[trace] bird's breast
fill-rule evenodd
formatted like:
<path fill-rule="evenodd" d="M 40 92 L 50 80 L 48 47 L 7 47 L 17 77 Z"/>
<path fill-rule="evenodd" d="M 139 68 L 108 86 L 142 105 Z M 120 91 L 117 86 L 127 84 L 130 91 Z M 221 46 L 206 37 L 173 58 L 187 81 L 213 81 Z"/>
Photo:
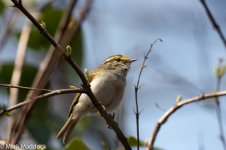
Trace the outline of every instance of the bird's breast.
<path fill-rule="evenodd" d="M 124 76 L 119 74 L 109 73 L 108 72 L 103 74 L 102 74 L 94 78 L 92 82 L 89 84 L 91 84 L 91 88 L 93 92 L 96 97 L 107 109 L 111 110 L 118 106 L 123 96 L 124 91 L 126 84 L 126 80 Z"/>

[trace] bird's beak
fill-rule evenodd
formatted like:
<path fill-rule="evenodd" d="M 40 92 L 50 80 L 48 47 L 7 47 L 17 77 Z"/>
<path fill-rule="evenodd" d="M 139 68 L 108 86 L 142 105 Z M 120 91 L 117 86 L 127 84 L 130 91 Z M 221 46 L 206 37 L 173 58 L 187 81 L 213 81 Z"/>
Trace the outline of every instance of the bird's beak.
<path fill-rule="evenodd" d="M 136 61 L 136 59 L 131 59 L 130 62 L 131 63 Z"/>

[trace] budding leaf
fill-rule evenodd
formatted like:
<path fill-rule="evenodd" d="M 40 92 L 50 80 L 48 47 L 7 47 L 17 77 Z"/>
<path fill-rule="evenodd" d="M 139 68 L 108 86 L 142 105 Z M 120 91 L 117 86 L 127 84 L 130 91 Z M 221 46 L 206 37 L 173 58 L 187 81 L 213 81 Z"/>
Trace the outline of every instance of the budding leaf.
<path fill-rule="evenodd" d="M 84 74 L 87 80 L 88 78 L 89 80 L 89 72 L 87 68 L 84 68 Z"/>
<path fill-rule="evenodd" d="M 214 67 L 214 72 L 217 77 L 218 78 L 219 78 L 223 77 L 226 71 L 226 66 L 224 62 L 224 58 L 220 57 L 222 58 L 219 58 L 219 64 Z"/>
<path fill-rule="evenodd" d="M 138 139 L 137 138 L 133 136 L 129 136 L 128 138 L 128 142 L 130 146 L 137 146 L 137 143 Z M 142 147 L 146 146 L 146 143 L 144 141 L 140 140 L 139 144 L 141 145 L 138 145 Z"/>
<path fill-rule="evenodd" d="M 69 88 L 72 89 L 77 89 L 76 86 L 69 85 Z"/>
<path fill-rule="evenodd" d="M 226 71 L 226 65 L 221 65 L 223 66 L 215 66 L 214 68 L 214 72 L 217 77 L 220 78 L 223 76 L 224 76 L 224 75 Z"/>
<path fill-rule="evenodd" d="M 42 27 L 42 28 L 46 29 L 46 25 L 44 21 L 42 20 L 40 23 L 40 24 Z"/>
<path fill-rule="evenodd" d="M 180 95 L 178 95 L 176 101 L 176 103 L 178 103 L 182 101 L 182 96 Z"/>
<path fill-rule="evenodd" d="M 0 108 L 0 109 L 3 113 L 4 116 L 10 116 L 11 115 L 9 111 L 8 113 L 6 110 L 6 108 L 7 110 L 6 105 L 2 105 Z"/>
<path fill-rule="evenodd" d="M 73 138 L 64 148 L 64 150 L 76 150 L 74 149 L 79 150 L 90 150 L 90 148 L 83 142 L 84 141 L 79 138 Z"/>
<path fill-rule="evenodd" d="M 66 51 L 67 55 L 71 56 L 72 52 L 72 49 L 70 45 L 67 45 L 66 47 Z"/>

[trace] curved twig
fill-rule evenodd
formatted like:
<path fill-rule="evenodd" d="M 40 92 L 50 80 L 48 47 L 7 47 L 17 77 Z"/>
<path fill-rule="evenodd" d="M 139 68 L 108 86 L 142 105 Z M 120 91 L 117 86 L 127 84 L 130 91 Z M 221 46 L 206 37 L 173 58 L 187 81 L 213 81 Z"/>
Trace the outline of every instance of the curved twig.
<path fill-rule="evenodd" d="M 213 98 L 226 95 L 226 89 L 225 91 L 217 92 L 208 93 L 185 100 L 178 102 L 173 106 L 166 111 L 158 121 L 154 129 L 154 131 L 152 135 L 147 144 L 146 149 L 147 150 L 153 149 L 154 147 L 154 143 L 160 130 L 162 126 L 173 113 L 174 113 L 180 108 L 188 104 L 190 104 L 196 102 L 197 102 L 211 98 Z M 211 99 L 214 100 L 216 99 Z"/>

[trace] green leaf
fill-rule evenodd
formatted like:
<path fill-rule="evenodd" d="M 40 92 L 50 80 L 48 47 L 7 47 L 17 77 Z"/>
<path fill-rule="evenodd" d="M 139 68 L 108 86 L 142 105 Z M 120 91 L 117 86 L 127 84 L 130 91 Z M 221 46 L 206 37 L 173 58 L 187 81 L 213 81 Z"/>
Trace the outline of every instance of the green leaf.
<path fill-rule="evenodd" d="M 6 107 L 5 105 L 0 105 L 0 112 L 2 112 L 3 110 L 4 114 L 3 112 L 3 116 L 10 116 L 11 115 L 10 112 L 4 112 L 7 108 Z"/>
<path fill-rule="evenodd" d="M 1 0 L 0 2 L 0 13 L 2 13 L 3 9 L 4 11 L 5 6 L 3 2 Z"/>
<path fill-rule="evenodd" d="M 26 64 L 25 64 L 22 69 L 21 79 L 19 85 L 26 86 L 26 87 L 30 87 L 32 84 L 36 74 L 37 70 L 38 69 L 33 66 Z M 19 90 L 19 100 L 24 100 L 26 98 L 28 91 L 29 90 Z"/>
<path fill-rule="evenodd" d="M 81 66 L 83 58 L 83 44 L 82 31 L 80 27 L 78 30 L 78 31 L 73 38 L 73 39 L 70 43 L 71 49 L 72 47 L 72 52 L 71 56 L 73 60 L 75 60 L 76 63 L 80 66 Z M 76 81 L 77 76 L 75 76 L 75 71 L 66 63 L 64 63 L 67 74 L 67 78 L 69 79 L 70 83 L 71 81 L 74 82 Z"/>
<path fill-rule="evenodd" d="M 26 64 L 25 64 L 22 69 L 22 71 L 21 80 L 19 85 L 26 86 L 30 86 L 33 81 L 35 75 L 37 71 L 37 68 L 34 67 L 30 65 Z M 12 63 L 5 63 L 7 64 L 2 64 L 0 68 L 1 68 L 0 71 L 0 83 L 10 83 L 11 78 L 14 67 L 14 64 Z M 25 90 L 19 90 L 22 91 L 27 91 Z"/>
<path fill-rule="evenodd" d="M 2 65 L 2 64 L 0 64 L 0 71 L 1 73 Z"/>
<path fill-rule="evenodd" d="M 182 101 L 182 96 L 180 95 L 178 95 L 176 99 L 176 103 L 178 103 Z"/>
<path fill-rule="evenodd" d="M 36 72 L 37 72 L 37 69 L 34 67 L 30 65 L 25 64 L 22 69 L 22 73 L 21 78 L 19 85 L 23 86 L 27 86 L 27 87 L 31 86 L 32 83 Z M 13 70 L 14 68 L 14 64 L 10 63 L 6 64 L 3 64 L 0 71 L 0 83 L 10 83 L 12 75 Z M 22 101 L 25 98 L 28 91 L 26 90 L 19 90 L 19 95 L 18 100 Z M 6 90 L 9 91 L 9 90 L 10 89 Z"/>
<path fill-rule="evenodd" d="M 214 67 L 214 72 L 217 77 L 218 78 L 222 78 L 224 75 L 226 71 L 226 64 L 224 62 L 224 58 L 219 58 L 219 64 Z"/>
<path fill-rule="evenodd" d="M 45 23 L 46 28 L 45 28 L 53 37 L 55 33 L 58 26 L 60 20 L 63 14 L 63 11 L 57 8 L 51 6 L 47 6 L 49 7 L 45 7 L 42 11 L 41 9 L 42 16 L 39 20 L 40 23 Z M 28 47 L 32 49 L 33 50 L 39 51 L 42 50 L 46 50 L 49 48 L 50 44 L 50 42 L 41 34 L 39 30 L 34 27 L 32 27 L 32 29 L 28 44 Z"/>
<path fill-rule="evenodd" d="M 136 147 L 137 145 L 137 138 L 133 136 L 129 136 L 131 137 L 128 137 L 128 141 L 130 146 L 132 147 Z M 146 145 L 145 141 L 140 140 L 140 147 L 145 147 Z M 158 147 L 154 147 L 153 150 L 163 150 L 163 149 Z"/>
<path fill-rule="evenodd" d="M 136 137 L 132 136 L 130 136 L 129 138 L 128 136 L 128 141 L 130 146 L 137 146 L 137 141 Z M 140 140 L 140 146 L 142 147 L 146 146 L 145 142 Z"/>
<path fill-rule="evenodd" d="M 80 67 L 81 64 L 83 59 L 83 36 L 81 28 L 79 28 L 77 32 L 73 38 L 73 39 L 70 43 L 71 48 L 72 46 L 72 57 Z"/>
<path fill-rule="evenodd" d="M 77 138 L 73 138 L 65 147 L 64 150 L 90 150 L 90 147 L 89 149 L 87 145 L 86 147 L 86 145 L 81 139 L 76 137 Z"/>
<path fill-rule="evenodd" d="M 1 65 L 0 76 L 0 82 L 3 83 L 10 83 L 11 77 L 12 76 L 13 64 L 9 63 L 10 64 L 3 64 Z"/>
<path fill-rule="evenodd" d="M 48 121 L 48 101 L 46 100 L 42 100 L 42 101 L 37 103 L 35 107 L 31 117 L 28 122 L 29 130 L 31 134 L 39 143 L 46 144 L 48 141 L 50 133 L 48 127 L 47 119 Z M 23 86 L 30 87 L 36 74 L 37 70 L 36 68 L 30 65 L 25 64 L 22 69 L 22 73 L 21 78 L 19 85 Z M 0 73 L 0 83 L 10 83 L 11 78 L 13 69 L 14 69 L 14 64 L 10 63 L 8 64 L 3 64 Z M 28 90 L 25 90 L 19 89 L 19 92 L 18 101 L 23 101 L 25 98 L 28 92 Z"/>
<path fill-rule="evenodd" d="M 46 29 L 46 25 L 44 21 L 42 19 L 40 23 L 40 24 L 42 27 L 42 28 Z"/>
<path fill-rule="evenodd" d="M 89 79 L 89 72 L 87 68 L 84 68 L 84 74 L 87 80 Z"/>
<path fill-rule="evenodd" d="M 22 73 L 21 78 L 19 85 L 25 86 L 29 87 L 31 84 L 34 78 L 34 76 L 36 72 L 37 69 L 32 66 L 28 65 L 25 64 L 22 69 Z M 14 64 L 12 63 L 8 63 L 6 64 L 2 64 L 2 66 L 0 72 L 0 83 L 10 83 L 12 75 L 13 70 L 14 68 Z M 20 90 L 19 88 L 19 92 L 18 99 L 20 101 L 24 100 L 24 98 L 25 98 L 28 91 L 26 90 Z M 9 92 L 9 88 L 8 87 L 7 92 Z"/>
<path fill-rule="evenodd" d="M 163 149 L 158 147 L 154 147 L 153 150 L 165 150 Z"/>
<path fill-rule="evenodd" d="M 39 143 L 41 143 L 47 145 L 50 138 L 51 132 L 49 126 L 49 121 L 48 123 L 49 117 L 48 102 L 45 98 L 44 100 L 39 101 L 35 106 L 31 116 L 28 123 L 28 129 L 33 138 Z"/>

